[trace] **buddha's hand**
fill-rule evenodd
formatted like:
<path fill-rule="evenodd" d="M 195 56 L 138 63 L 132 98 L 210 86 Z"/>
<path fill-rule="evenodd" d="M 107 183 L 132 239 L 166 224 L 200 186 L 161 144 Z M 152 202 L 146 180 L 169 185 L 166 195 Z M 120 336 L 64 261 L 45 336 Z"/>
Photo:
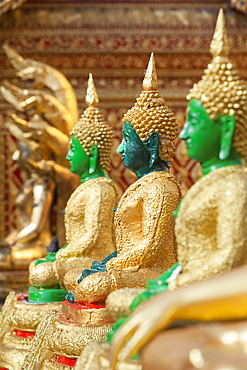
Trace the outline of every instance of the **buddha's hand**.
<path fill-rule="evenodd" d="M 76 302 L 85 302 L 89 303 L 98 302 L 105 302 L 108 295 L 113 289 L 111 275 L 107 272 L 99 272 L 88 276 L 83 279 L 79 285 L 75 288 L 75 294 L 74 298 Z"/>
<path fill-rule="evenodd" d="M 123 361 L 134 356 L 157 332 L 168 326 L 176 310 L 177 302 L 176 303 L 177 298 L 173 299 L 173 292 L 168 293 L 163 293 L 145 303 L 136 309 L 128 321 L 122 326 L 119 329 L 114 336 L 111 343 L 111 369 L 115 370 L 118 360 Z"/>

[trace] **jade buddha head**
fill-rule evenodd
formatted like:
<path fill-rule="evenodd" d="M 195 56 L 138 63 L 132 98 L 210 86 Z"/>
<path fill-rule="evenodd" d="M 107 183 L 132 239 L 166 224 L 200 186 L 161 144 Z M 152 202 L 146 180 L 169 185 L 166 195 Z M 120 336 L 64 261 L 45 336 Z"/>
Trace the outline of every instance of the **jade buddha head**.
<path fill-rule="evenodd" d="M 190 91 L 188 97 L 189 102 L 188 106 L 186 123 L 180 135 L 186 142 L 189 157 L 193 158 L 201 163 L 204 174 L 215 168 L 232 164 L 242 164 L 241 158 L 247 157 L 247 91 L 246 84 L 239 77 L 228 57 L 229 50 L 224 19 L 223 10 L 220 10 L 210 50 L 213 57 L 202 78 Z"/>
<path fill-rule="evenodd" d="M 137 177 L 139 178 L 148 173 L 154 171 L 160 171 L 169 169 L 174 154 L 175 144 L 175 140 L 177 133 L 177 122 L 173 113 L 168 108 L 158 92 L 158 82 L 156 73 L 153 52 L 150 59 L 143 83 L 143 91 L 133 107 L 125 114 L 123 120 L 124 124 L 123 129 L 123 139 L 117 151 L 121 154 L 126 167 L 136 173 Z"/>
<path fill-rule="evenodd" d="M 92 74 L 89 75 L 88 85 L 86 97 L 86 102 L 89 107 L 85 110 L 80 119 L 71 132 L 71 136 L 70 149 L 66 158 L 70 161 L 71 171 L 81 176 L 81 180 L 84 181 L 93 177 L 104 176 L 106 171 L 109 169 L 110 161 L 110 157 L 113 141 L 113 134 L 111 128 L 106 123 L 101 112 L 97 107 L 98 101 L 97 93 L 93 81 Z"/>

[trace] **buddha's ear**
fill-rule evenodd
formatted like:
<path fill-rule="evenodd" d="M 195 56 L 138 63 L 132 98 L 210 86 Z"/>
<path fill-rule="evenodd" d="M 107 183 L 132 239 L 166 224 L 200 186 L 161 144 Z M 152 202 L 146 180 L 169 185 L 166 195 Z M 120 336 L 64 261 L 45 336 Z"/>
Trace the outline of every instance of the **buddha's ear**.
<path fill-rule="evenodd" d="M 222 116 L 220 117 L 221 123 L 221 142 L 220 147 L 219 158 L 223 160 L 228 158 L 229 155 L 231 150 L 232 145 L 232 141 L 235 127 L 235 120 L 234 116 L 230 115 L 225 115 L 227 116 Z"/>
<path fill-rule="evenodd" d="M 151 168 L 157 162 L 159 158 L 159 136 L 157 132 L 153 132 L 153 133 L 149 135 L 147 142 L 145 144 L 150 153 L 149 167 Z"/>
<path fill-rule="evenodd" d="M 97 167 L 99 158 L 99 150 L 97 145 L 93 145 L 90 150 L 90 161 L 89 172 L 90 174 L 94 173 Z"/>

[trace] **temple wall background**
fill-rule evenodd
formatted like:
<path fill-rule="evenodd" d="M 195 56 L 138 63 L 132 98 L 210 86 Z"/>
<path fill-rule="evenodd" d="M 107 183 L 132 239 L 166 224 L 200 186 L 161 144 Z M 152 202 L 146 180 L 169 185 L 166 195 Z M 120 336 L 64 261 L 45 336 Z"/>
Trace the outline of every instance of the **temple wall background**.
<path fill-rule="evenodd" d="M 74 87 L 78 100 L 80 113 L 86 107 L 84 102 L 87 80 L 89 72 L 93 74 L 100 101 L 100 106 L 105 117 L 114 129 L 116 138 L 115 147 L 120 143 L 123 113 L 134 104 L 142 89 L 143 74 L 148 62 L 150 54 L 154 50 L 161 95 L 165 97 L 168 106 L 175 111 L 181 129 L 183 125 L 186 106 L 186 96 L 193 83 L 198 81 L 211 58 L 209 48 L 219 7 L 225 8 L 226 22 L 231 50 L 231 58 L 243 79 L 247 79 L 247 16 L 231 8 L 228 1 L 222 0 L 203 1 L 197 0 L 178 1 L 135 0 L 129 1 L 90 1 L 30 0 L 14 11 L 9 11 L 0 16 L 0 46 L 5 42 L 24 56 L 50 64 L 64 73 Z M 15 143 L 3 126 L 9 114 L 13 113 L 13 109 L 0 95 L 0 239 L 15 225 L 14 197 L 23 180 L 16 164 L 12 162 L 11 155 L 15 148 Z M 187 158 L 183 144 L 178 140 L 177 153 L 172 170 L 178 176 L 184 193 L 198 177 L 199 169 L 198 165 Z M 113 154 L 111 175 L 123 191 L 133 180 L 133 176 L 123 168 L 119 155 Z M 15 71 L 0 47 L 0 82 L 5 79 L 21 87 L 23 82 L 15 76 Z"/>

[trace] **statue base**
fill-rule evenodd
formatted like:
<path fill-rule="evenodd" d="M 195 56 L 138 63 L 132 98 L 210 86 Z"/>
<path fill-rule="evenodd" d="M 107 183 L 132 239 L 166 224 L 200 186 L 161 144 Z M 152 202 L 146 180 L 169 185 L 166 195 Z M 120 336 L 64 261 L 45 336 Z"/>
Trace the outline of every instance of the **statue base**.
<path fill-rule="evenodd" d="M 75 369 L 76 370 L 88 369 L 93 370 L 111 370 L 109 359 L 110 359 L 110 345 L 107 343 L 92 343 L 86 347 L 81 354 L 81 355 L 77 362 Z M 116 369 L 119 370 L 141 370 L 142 368 L 140 361 L 130 359 L 126 361 L 122 362 L 118 362 Z"/>
<path fill-rule="evenodd" d="M 108 333 L 112 328 L 113 321 L 105 305 L 100 305 L 92 304 L 86 305 L 64 301 L 62 305 L 62 311 L 52 311 L 43 318 L 38 328 L 37 334 L 24 363 L 22 369 L 30 369 L 35 363 L 39 363 L 38 369 L 49 369 L 58 370 L 67 369 L 67 366 L 74 367 L 82 351 L 89 343 L 96 342 L 104 342 Z"/>
<path fill-rule="evenodd" d="M 31 348 L 37 327 L 43 316 L 53 309 L 57 310 L 61 309 L 61 302 L 55 302 L 43 304 L 30 303 L 28 300 L 28 294 L 24 294 L 11 292 L 7 297 L 3 306 L 2 313 L 0 316 L 0 368 L 3 368 L 15 370 L 19 369 L 25 358 L 29 348 Z"/>

